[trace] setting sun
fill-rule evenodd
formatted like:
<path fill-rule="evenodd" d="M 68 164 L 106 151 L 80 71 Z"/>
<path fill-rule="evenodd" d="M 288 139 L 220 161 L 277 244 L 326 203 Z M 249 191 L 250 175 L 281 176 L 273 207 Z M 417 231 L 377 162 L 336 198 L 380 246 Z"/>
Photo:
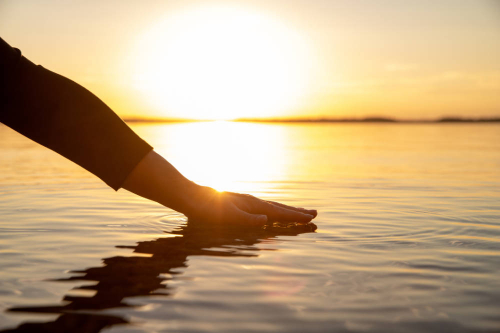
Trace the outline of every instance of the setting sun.
<path fill-rule="evenodd" d="M 195 9 L 182 11 L 164 18 L 141 34 L 132 52 L 135 66 L 132 79 L 137 89 L 142 92 L 153 107 L 164 113 L 182 118 L 207 119 L 232 119 L 240 117 L 269 117 L 278 116 L 298 106 L 307 94 L 314 61 L 306 41 L 296 32 L 279 21 L 258 13 L 237 8 L 217 7 L 204 7 Z"/>

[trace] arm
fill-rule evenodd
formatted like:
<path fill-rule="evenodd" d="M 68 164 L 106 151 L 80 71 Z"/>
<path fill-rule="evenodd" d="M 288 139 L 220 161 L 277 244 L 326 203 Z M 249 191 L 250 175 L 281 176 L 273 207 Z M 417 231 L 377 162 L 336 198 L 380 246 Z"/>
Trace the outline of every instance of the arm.
<path fill-rule="evenodd" d="M 152 148 L 129 128 L 109 107 L 93 94 L 73 81 L 34 64 L 21 55 L 20 51 L 11 47 L 0 38 L 0 121 L 23 135 L 69 159 L 97 176 L 115 190 L 119 189 L 125 179 L 139 162 Z"/>
<path fill-rule="evenodd" d="M 136 194 L 183 213 L 190 218 L 206 220 L 213 222 L 263 224 L 270 220 L 308 222 L 315 216 L 316 212 L 264 201 L 248 195 L 226 192 L 218 192 L 210 188 L 197 185 L 184 177 L 168 162 L 152 150 L 151 146 L 136 135 L 109 107 L 93 94 L 73 81 L 35 65 L 21 55 L 19 50 L 12 48 L 0 38 L 0 121 L 22 134 L 71 160 L 97 176 L 116 190 L 122 187 Z"/>

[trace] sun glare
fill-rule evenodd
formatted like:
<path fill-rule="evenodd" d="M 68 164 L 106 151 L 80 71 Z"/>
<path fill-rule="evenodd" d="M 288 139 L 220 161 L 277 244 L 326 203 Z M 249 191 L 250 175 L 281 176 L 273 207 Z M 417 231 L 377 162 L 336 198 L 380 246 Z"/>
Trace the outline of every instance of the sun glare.
<path fill-rule="evenodd" d="M 260 196 L 265 196 L 264 189 L 270 187 L 269 183 L 282 181 L 290 177 L 290 155 L 286 150 L 286 144 L 290 139 L 285 128 L 273 125 L 239 122 L 215 121 L 211 122 L 179 123 L 164 125 L 154 124 L 142 124 L 134 125 L 134 130 L 149 141 L 154 143 L 155 150 L 163 156 L 168 156 L 168 160 L 188 178 L 200 184 L 212 187 L 221 191 L 231 191 L 249 193 Z"/>
<path fill-rule="evenodd" d="M 135 65 L 132 79 L 136 88 L 142 92 L 152 107 L 163 116 L 196 119 L 233 119 L 241 117 L 275 117 L 299 106 L 307 94 L 313 60 L 306 40 L 297 33 L 276 19 L 241 8 L 215 7 L 207 7 L 182 11 L 165 18 L 140 35 L 133 52 Z"/>

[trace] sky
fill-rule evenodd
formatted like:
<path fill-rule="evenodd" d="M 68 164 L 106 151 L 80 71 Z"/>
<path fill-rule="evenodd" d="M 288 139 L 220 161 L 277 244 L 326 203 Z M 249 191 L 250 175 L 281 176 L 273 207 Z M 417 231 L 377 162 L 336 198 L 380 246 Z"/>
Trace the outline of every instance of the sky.
<path fill-rule="evenodd" d="M 186 118 L 209 119 L 301 117 L 306 118 L 330 117 L 334 118 L 380 116 L 404 119 L 432 119 L 445 116 L 482 117 L 500 116 L 500 0 L 339 1 L 328 0 L 204 1 L 110 1 L 0 0 L 0 36 L 11 45 L 20 49 L 28 59 L 81 84 L 99 97 L 121 116 L 127 118 Z"/>

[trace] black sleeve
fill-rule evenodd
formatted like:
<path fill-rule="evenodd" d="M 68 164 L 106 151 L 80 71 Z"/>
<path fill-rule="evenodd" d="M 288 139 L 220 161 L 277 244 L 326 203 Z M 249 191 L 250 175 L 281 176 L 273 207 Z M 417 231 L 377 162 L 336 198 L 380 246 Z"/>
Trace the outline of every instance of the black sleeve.
<path fill-rule="evenodd" d="M 120 188 L 128 175 L 145 155 L 153 148 L 131 130 L 109 107 L 93 94 L 73 81 L 34 64 L 20 54 L 19 50 L 13 48 L 0 38 L 0 122 L 44 146 L 51 149 L 81 166 L 97 176 L 115 190 Z"/>

